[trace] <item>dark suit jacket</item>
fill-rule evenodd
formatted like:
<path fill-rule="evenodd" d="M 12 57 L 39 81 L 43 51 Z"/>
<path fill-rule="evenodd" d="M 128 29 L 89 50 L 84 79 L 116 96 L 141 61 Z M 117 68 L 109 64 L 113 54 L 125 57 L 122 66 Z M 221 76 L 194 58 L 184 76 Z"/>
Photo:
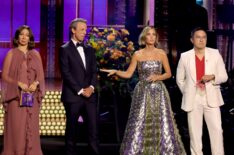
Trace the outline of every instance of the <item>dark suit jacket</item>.
<path fill-rule="evenodd" d="M 86 69 L 84 66 L 80 55 L 76 47 L 72 41 L 70 41 L 65 44 L 59 49 L 59 61 L 62 79 L 63 79 L 62 92 L 61 101 L 64 102 L 80 102 L 85 99 L 87 99 L 92 101 L 94 100 L 94 96 L 93 94 L 90 98 L 86 98 L 81 95 L 77 95 L 78 92 L 83 88 L 89 87 L 91 85 L 95 87 L 97 82 L 97 69 L 95 53 L 94 49 L 90 47 L 85 46 L 84 49 L 86 64 Z"/>

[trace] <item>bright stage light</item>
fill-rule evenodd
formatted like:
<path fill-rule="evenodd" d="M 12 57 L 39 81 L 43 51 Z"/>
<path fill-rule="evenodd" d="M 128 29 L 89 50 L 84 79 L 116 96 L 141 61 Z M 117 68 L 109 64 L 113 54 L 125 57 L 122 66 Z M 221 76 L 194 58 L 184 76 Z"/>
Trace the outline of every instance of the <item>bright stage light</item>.
<path fill-rule="evenodd" d="M 65 134 L 65 128 L 66 120 L 65 111 L 63 105 L 60 100 L 61 92 L 59 91 L 46 91 L 45 95 L 42 101 L 42 104 L 40 108 L 41 109 L 40 112 L 39 116 L 40 118 L 39 122 L 40 128 L 40 135 L 47 136 L 64 136 Z M 0 107 L 0 135 L 3 135 L 3 128 L 4 128 L 3 124 L 4 118 L 4 111 L 2 105 Z M 0 96 L 1 98 L 1 94 Z"/>

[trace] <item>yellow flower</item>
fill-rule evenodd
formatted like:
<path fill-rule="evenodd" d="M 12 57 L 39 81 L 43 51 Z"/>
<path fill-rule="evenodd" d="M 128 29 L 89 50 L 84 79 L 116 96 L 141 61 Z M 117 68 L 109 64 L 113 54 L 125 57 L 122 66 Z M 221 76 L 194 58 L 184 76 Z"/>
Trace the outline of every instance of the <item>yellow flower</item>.
<path fill-rule="evenodd" d="M 120 40 L 119 39 L 116 43 L 116 45 L 121 46 L 122 45 L 122 41 Z"/>
<path fill-rule="evenodd" d="M 126 46 L 125 45 L 121 45 L 120 48 L 126 48 Z"/>
<path fill-rule="evenodd" d="M 95 49 L 97 50 L 98 48 L 98 44 L 95 42 L 91 42 L 91 46 Z"/>
<path fill-rule="evenodd" d="M 99 32 L 99 31 L 95 26 L 92 30 L 95 32 Z"/>
<path fill-rule="evenodd" d="M 101 48 L 104 48 L 105 46 L 103 42 L 101 45 Z"/>
<path fill-rule="evenodd" d="M 130 46 L 127 47 L 127 50 L 130 51 L 134 51 L 134 47 L 130 45 Z"/>
<path fill-rule="evenodd" d="M 108 32 L 108 29 L 106 27 L 103 32 L 106 33 Z"/>
<path fill-rule="evenodd" d="M 127 43 L 128 39 L 127 36 L 126 38 L 125 36 L 124 41 L 126 41 Z"/>
<path fill-rule="evenodd" d="M 130 34 L 128 30 L 124 29 L 121 29 L 122 36 L 123 34 L 125 36 Z"/>
<path fill-rule="evenodd" d="M 104 53 L 105 54 L 109 53 L 109 50 L 105 50 Z"/>
<path fill-rule="evenodd" d="M 101 63 L 103 64 L 105 60 L 103 59 L 101 59 L 100 62 Z"/>

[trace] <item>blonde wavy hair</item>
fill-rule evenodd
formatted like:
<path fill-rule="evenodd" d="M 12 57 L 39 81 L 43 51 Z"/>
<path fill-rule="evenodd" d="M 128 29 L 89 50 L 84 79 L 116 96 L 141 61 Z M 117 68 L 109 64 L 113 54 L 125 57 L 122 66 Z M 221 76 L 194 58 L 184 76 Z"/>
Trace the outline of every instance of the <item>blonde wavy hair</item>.
<path fill-rule="evenodd" d="M 138 42 L 140 46 L 144 46 L 147 44 L 145 43 L 147 32 L 148 34 L 149 30 L 153 29 L 155 32 L 156 36 L 155 45 L 154 43 L 155 47 L 157 47 L 159 43 L 158 39 L 159 41 L 158 37 L 159 38 L 158 34 L 155 28 L 151 26 L 148 26 L 144 28 L 141 33 L 139 37 Z"/>

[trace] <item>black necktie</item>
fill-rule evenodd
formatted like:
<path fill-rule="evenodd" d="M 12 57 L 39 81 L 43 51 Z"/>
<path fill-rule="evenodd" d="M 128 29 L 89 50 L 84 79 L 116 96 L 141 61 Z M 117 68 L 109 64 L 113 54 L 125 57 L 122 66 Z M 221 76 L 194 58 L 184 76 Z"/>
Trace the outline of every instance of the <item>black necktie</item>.
<path fill-rule="evenodd" d="M 83 47 L 84 47 L 84 46 L 83 42 L 79 43 L 78 41 L 76 44 L 76 47 L 81 47 L 79 46 Z"/>

